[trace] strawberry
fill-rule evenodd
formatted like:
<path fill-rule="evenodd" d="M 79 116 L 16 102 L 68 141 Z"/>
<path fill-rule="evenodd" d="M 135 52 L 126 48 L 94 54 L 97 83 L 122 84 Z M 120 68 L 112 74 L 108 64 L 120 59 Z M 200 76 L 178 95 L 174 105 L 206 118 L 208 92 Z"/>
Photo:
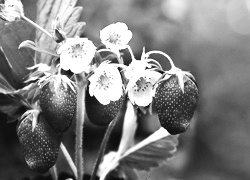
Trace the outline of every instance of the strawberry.
<path fill-rule="evenodd" d="M 92 98 L 90 95 L 88 89 L 86 92 L 86 96 L 85 100 L 86 104 L 86 109 L 87 115 L 90 121 L 91 122 L 96 125 L 103 126 L 108 125 L 116 116 L 120 110 L 123 104 L 124 100 L 124 94 L 119 100 L 115 101 L 111 101 L 108 105 L 104 105 L 99 102 L 94 96 Z"/>
<path fill-rule="evenodd" d="M 72 122 L 76 109 L 76 102 L 77 100 L 75 88 L 70 80 L 64 75 L 52 75 L 52 76 L 42 84 L 42 86 L 39 99 L 42 112 L 45 114 L 46 119 L 48 123 L 51 127 L 56 133 L 65 132 L 70 126 Z"/>
<path fill-rule="evenodd" d="M 198 99 L 198 94 L 199 94 L 197 85 L 193 76 L 187 72 L 181 71 L 174 74 L 169 75 L 168 78 L 162 78 L 157 85 L 155 93 L 155 105 L 162 128 L 163 127 L 171 134 L 178 134 L 186 131 L 190 123 L 192 117 L 196 108 Z"/>
<path fill-rule="evenodd" d="M 62 137 L 61 134 L 57 134 L 54 132 L 52 130 L 45 120 L 44 115 L 40 113 L 35 120 L 33 115 L 29 115 L 22 119 L 21 120 L 17 128 L 17 135 L 22 148 L 25 160 L 29 168 L 37 172 L 43 173 L 49 170 L 56 162 Z M 37 121 L 36 125 L 34 127 L 34 121 Z"/>

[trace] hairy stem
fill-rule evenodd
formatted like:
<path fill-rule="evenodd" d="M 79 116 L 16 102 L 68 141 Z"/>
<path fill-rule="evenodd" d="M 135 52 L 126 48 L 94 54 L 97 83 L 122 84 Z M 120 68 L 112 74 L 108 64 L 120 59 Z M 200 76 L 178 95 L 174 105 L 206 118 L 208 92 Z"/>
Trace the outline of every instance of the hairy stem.
<path fill-rule="evenodd" d="M 106 131 L 100 147 L 97 157 L 94 167 L 91 178 L 90 180 L 95 180 L 96 178 L 96 174 L 100 163 L 104 155 L 104 153 L 106 149 L 108 141 L 112 131 L 115 126 L 116 123 L 118 119 L 118 117 L 117 117 L 112 121 L 111 121 Z"/>
<path fill-rule="evenodd" d="M 34 22 L 25 16 L 23 15 L 21 16 L 22 20 L 24 20 L 25 21 L 34 27 L 38 29 L 44 33 L 48 36 L 53 39 L 52 35 L 50 34 L 52 33 L 50 33 L 46 30 Z"/>
<path fill-rule="evenodd" d="M 58 177 L 56 165 L 54 165 L 54 166 L 50 168 L 50 172 L 53 180 L 58 180 Z"/>
<path fill-rule="evenodd" d="M 83 74 L 78 74 L 74 77 L 76 77 L 77 87 L 77 101 L 76 128 L 76 138 L 75 155 L 75 159 L 77 170 L 77 180 L 82 180 L 82 179 L 84 172 L 84 168 L 83 161 L 84 163 L 83 152 L 83 132 L 84 124 L 85 104 L 85 94 L 87 82 L 86 81 L 85 75 L 82 73 Z"/>
<path fill-rule="evenodd" d="M 75 177 L 76 179 L 77 177 L 77 170 L 75 165 L 69 153 L 63 143 L 61 143 L 60 146 L 60 148 L 63 154 L 71 169 Z"/>

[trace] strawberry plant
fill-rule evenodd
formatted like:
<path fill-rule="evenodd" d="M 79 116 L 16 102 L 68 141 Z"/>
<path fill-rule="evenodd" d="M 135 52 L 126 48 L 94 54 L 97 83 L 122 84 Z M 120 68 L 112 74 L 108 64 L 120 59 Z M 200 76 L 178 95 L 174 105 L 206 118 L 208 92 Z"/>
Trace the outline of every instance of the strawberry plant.
<path fill-rule="evenodd" d="M 132 32 L 125 23 L 119 22 L 104 27 L 100 32 L 100 38 L 101 44 L 98 46 L 87 37 L 83 37 L 85 22 L 78 22 L 82 12 L 82 7 L 76 7 L 77 0 L 53 0 L 54 4 L 41 0 L 37 1 L 38 13 L 36 23 L 26 17 L 20 0 L 7 0 L 0 7 L 0 18 L 9 24 L 24 21 L 37 29 L 34 41 L 26 40 L 21 43 L 18 48 L 33 50 L 28 59 L 21 59 L 29 61 L 24 80 L 19 78 L 19 84 L 15 85 L 12 75 L 0 72 L 0 92 L 9 102 L 0 107 L 1 112 L 6 113 L 10 122 L 18 121 L 17 134 L 23 153 L 24 159 L 30 169 L 42 173 L 50 171 L 54 179 L 58 179 L 57 166 L 57 159 L 60 148 L 72 172 L 71 176 L 78 180 L 88 176 L 92 180 L 97 178 L 101 180 L 114 178 L 121 179 L 138 179 L 138 171 L 149 171 L 153 168 L 158 167 L 172 157 L 177 149 L 178 141 L 178 134 L 185 132 L 189 126 L 198 102 L 199 90 L 195 79 L 191 73 L 183 71 L 175 66 L 171 58 L 165 53 L 161 51 L 151 51 L 147 52 L 143 49 L 141 57 L 137 60 L 129 43 L 133 36 Z M 94 126 L 107 126 L 106 131 L 100 146 L 92 172 L 84 173 L 84 144 L 83 131 L 87 118 Z M 158 117 L 161 127 L 148 137 L 137 143 L 136 134 L 138 124 L 137 120 L 141 113 L 151 117 Z M 118 121 L 122 121 L 122 131 L 119 146 L 117 151 L 106 152 L 108 141 L 115 126 Z M 71 124 L 75 124 L 75 161 L 63 143 L 63 136 L 68 129 L 73 128 Z M 163 55 L 171 65 L 171 70 L 164 71 L 160 63 L 151 57 L 152 54 Z M 1 49 L 2 63 L 7 70 L 11 69 L 9 65 L 10 52 L 6 53 Z M 129 54 L 130 65 L 125 65 L 124 61 L 128 56 L 123 55 L 125 51 Z M 50 15 L 46 14 L 46 9 L 52 9 Z"/>

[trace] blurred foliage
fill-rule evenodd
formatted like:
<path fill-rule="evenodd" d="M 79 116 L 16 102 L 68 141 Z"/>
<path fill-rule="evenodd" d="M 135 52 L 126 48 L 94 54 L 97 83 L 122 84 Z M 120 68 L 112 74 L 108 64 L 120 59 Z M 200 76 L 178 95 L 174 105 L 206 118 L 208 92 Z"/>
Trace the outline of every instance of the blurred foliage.
<path fill-rule="evenodd" d="M 139 0 L 135 1 L 129 0 L 81 0 L 77 3 L 85 8 L 82 18 L 87 23 L 85 35 L 98 44 L 99 40 L 99 30 L 111 23 L 119 21 L 125 22 L 133 32 L 133 38 L 130 44 L 139 59 L 143 47 L 146 46 L 146 51 L 158 49 L 168 53 L 172 58 L 177 66 L 184 70 L 190 70 L 197 78 L 201 93 L 197 113 L 189 130 L 180 136 L 180 145 L 176 157 L 165 166 L 150 173 L 142 173 L 141 180 L 146 178 L 162 180 L 168 177 L 190 180 L 233 180 L 238 179 L 245 180 L 250 179 L 250 158 L 249 154 L 250 150 L 250 109 L 250 77 L 250 0 L 220 0 L 216 1 L 202 0 L 198 1 L 192 0 Z M 13 170 L 14 168 L 17 174 L 31 174 L 28 169 L 20 169 L 23 164 L 21 153 L 15 149 L 13 143 L 17 143 L 14 126 L 1 122 L 0 139 L 1 149 L 0 178 L 14 177 Z M 26 0 L 26 16 L 33 18 L 35 2 Z M 141 127 L 151 132 L 154 125 L 152 120 L 140 119 Z M 94 149 L 99 146 L 100 139 L 89 139 L 87 143 L 91 143 L 86 150 Z M 157 57 L 165 69 L 169 67 L 161 57 Z M 101 139 L 103 130 L 97 130 Z M 4 165 L 5 172 L 1 171 Z M 92 157 L 86 152 L 87 157 Z M 14 164 L 18 161 L 18 166 Z M 92 165 L 87 164 L 87 168 Z"/>

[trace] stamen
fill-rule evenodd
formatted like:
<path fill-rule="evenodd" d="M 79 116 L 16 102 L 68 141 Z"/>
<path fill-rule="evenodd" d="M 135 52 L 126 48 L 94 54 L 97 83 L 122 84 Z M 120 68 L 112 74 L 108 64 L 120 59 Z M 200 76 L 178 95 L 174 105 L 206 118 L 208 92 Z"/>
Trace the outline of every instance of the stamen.
<path fill-rule="evenodd" d="M 165 53 L 161 51 L 153 50 L 155 51 L 150 51 L 145 54 L 146 57 L 148 57 L 152 54 L 158 54 L 162 55 L 167 58 L 171 66 L 171 70 L 177 69 L 177 68 L 174 64 L 172 58 L 171 60 L 170 56 Z"/>
<path fill-rule="evenodd" d="M 121 36 L 122 35 L 112 32 L 109 34 L 109 38 L 107 39 L 110 43 L 114 44 L 118 44 L 119 40 L 120 41 Z"/>

